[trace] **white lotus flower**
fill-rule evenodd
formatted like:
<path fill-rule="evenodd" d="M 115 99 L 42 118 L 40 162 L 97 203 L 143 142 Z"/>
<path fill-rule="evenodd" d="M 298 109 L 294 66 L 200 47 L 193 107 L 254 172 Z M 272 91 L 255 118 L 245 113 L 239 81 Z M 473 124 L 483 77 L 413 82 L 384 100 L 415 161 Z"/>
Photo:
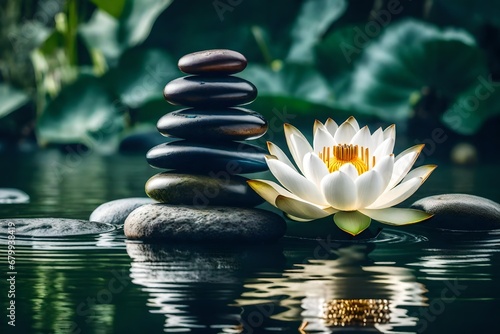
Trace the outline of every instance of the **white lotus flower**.
<path fill-rule="evenodd" d="M 425 165 L 410 171 L 424 145 L 416 145 L 394 157 L 393 152 L 395 140 L 395 124 L 383 130 L 379 128 L 372 135 L 367 126 L 360 129 L 355 117 L 351 117 L 339 126 L 330 118 L 323 124 L 317 120 L 314 125 L 314 141 L 312 146 L 298 129 L 289 124 L 284 125 L 286 140 L 298 170 L 281 149 L 273 143 L 267 142 L 270 155 L 265 158 L 270 171 L 281 184 L 266 180 L 249 180 L 249 185 L 268 202 L 285 212 L 290 219 L 301 221 L 310 221 L 334 214 L 333 220 L 339 228 L 353 235 L 359 234 L 369 226 L 372 219 L 391 225 L 403 225 L 419 222 L 433 216 L 420 210 L 397 208 L 393 207 L 410 197 L 422 184 L 437 166 Z"/>

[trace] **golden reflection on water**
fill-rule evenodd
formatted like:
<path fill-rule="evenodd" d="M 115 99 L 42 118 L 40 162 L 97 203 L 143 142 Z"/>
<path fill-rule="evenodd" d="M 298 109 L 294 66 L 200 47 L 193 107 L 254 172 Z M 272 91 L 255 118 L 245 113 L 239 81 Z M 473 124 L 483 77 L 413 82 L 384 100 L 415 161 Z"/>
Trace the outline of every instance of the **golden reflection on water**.
<path fill-rule="evenodd" d="M 417 282 L 413 270 L 397 266 L 373 263 L 368 258 L 369 249 L 361 245 L 353 245 L 333 251 L 337 259 L 313 260 L 295 264 L 292 269 L 285 270 L 281 277 L 269 278 L 258 278 L 244 285 L 246 291 L 236 300 L 236 304 L 242 307 L 265 303 L 276 303 L 286 309 L 282 312 L 272 315 L 272 318 L 283 321 L 295 321 L 300 318 L 303 322 L 302 333 L 317 332 L 330 333 L 333 327 L 372 327 L 381 332 L 388 333 L 395 332 L 402 333 L 401 328 L 415 328 L 419 319 L 411 315 L 410 307 L 426 306 L 425 287 Z"/>

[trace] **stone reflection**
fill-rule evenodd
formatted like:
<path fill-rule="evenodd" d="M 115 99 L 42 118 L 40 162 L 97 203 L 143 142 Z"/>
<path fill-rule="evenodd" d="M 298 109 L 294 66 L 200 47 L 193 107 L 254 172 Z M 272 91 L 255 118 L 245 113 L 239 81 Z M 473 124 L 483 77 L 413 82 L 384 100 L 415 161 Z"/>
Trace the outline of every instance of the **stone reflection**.
<path fill-rule="evenodd" d="M 286 262 L 280 245 L 239 246 L 235 245 L 202 245 L 196 246 L 184 244 L 167 245 L 163 244 L 146 244 L 127 241 L 126 245 L 128 254 L 132 259 L 130 274 L 133 283 L 143 287 L 143 291 L 149 292 L 148 306 L 151 313 L 159 313 L 165 315 L 164 331 L 170 332 L 191 330 L 203 332 L 210 328 L 220 329 L 226 331 L 233 331 L 237 328 L 240 308 L 228 305 L 236 298 L 243 293 L 243 284 L 246 279 L 257 276 L 257 273 L 274 270 L 283 270 Z"/>
<path fill-rule="evenodd" d="M 286 269 L 280 276 L 272 278 L 260 278 L 245 285 L 246 291 L 236 300 L 236 304 L 242 306 L 244 310 L 259 304 L 273 304 L 276 311 L 271 316 L 271 320 L 283 321 L 292 323 L 299 321 L 299 333 L 328 333 L 348 329 L 392 333 L 414 332 L 419 318 L 410 315 L 415 308 L 426 305 L 425 287 L 417 282 L 412 270 L 397 266 L 393 263 L 384 262 L 380 263 L 374 262 L 367 257 L 373 249 L 374 245 L 348 245 L 329 250 L 329 257 L 322 256 L 322 259 L 308 258 L 305 252 L 293 252 L 297 245 L 293 245 L 290 257 L 294 264 L 290 269 Z M 252 327 L 243 310 L 242 321 L 244 327 Z M 309 251 L 310 254 L 320 254 L 313 252 Z"/>

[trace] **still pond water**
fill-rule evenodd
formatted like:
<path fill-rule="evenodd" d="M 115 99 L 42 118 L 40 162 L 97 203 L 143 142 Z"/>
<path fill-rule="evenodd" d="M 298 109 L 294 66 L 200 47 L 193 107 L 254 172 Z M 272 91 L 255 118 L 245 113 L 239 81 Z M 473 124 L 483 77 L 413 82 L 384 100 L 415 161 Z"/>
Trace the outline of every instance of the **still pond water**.
<path fill-rule="evenodd" d="M 351 243 L 285 238 L 278 243 L 264 246 L 223 245 L 149 244 L 125 241 L 122 228 L 99 236 L 50 239 L 16 239 L 16 327 L 7 326 L 8 299 L 6 237 L 0 237 L 0 264 L 2 275 L 0 286 L 0 333 L 150 333 L 173 332 L 218 333 L 330 333 L 334 332 L 431 333 L 498 333 L 500 305 L 500 233 L 462 233 L 438 231 L 417 225 L 404 228 L 384 228 L 377 242 Z M 87 219 L 94 208 L 103 202 L 123 197 L 142 196 L 145 181 L 157 171 L 150 168 L 142 156 L 119 156 L 103 157 L 92 154 L 77 158 L 53 150 L 26 155 L 1 156 L 0 187 L 20 188 L 32 196 L 30 205 L 0 205 L 0 218 L 29 217 L 57 217 Z M 411 200 L 430 195 L 449 192 L 472 193 L 500 202 L 500 181 L 495 164 L 468 169 L 441 165 Z"/>

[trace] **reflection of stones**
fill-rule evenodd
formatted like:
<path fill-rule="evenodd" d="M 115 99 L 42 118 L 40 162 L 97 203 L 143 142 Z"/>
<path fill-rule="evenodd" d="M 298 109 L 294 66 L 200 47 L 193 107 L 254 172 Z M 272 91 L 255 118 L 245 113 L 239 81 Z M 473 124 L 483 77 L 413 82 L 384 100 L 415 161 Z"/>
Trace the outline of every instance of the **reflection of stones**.
<path fill-rule="evenodd" d="M 267 123 L 262 115 L 254 111 L 242 108 L 204 109 L 194 108 L 182 109 L 165 115 L 158 120 L 157 127 L 160 132 L 166 136 L 170 136 L 187 139 L 194 139 L 202 141 L 229 140 L 239 140 L 256 139 L 263 135 L 267 130 Z"/>
<path fill-rule="evenodd" d="M 127 254 L 132 258 L 130 276 L 134 284 L 141 286 L 150 294 L 147 304 L 151 312 L 164 314 L 166 316 L 164 330 L 168 332 L 180 329 L 203 332 L 216 327 L 222 332 L 235 326 L 238 321 L 231 319 L 237 319 L 241 309 L 229 306 L 243 291 L 243 283 L 247 276 L 254 277 L 256 273 L 274 270 L 282 270 L 286 263 L 281 246 L 276 244 L 268 245 L 241 246 L 235 245 L 212 245 L 208 247 L 183 244 L 145 244 L 133 242 L 126 242 Z"/>
<path fill-rule="evenodd" d="M 135 197 L 137 198 L 126 198 L 115 200 L 108 202 L 102 204 L 95 209 L 91 214 L 89 219 L 90 221 L 106 223 L 113 224 L 123 224 L 126 218 L 132 211 L 141 206 L 147 204 L 155 203 L 155 201 L 149 198 Z"/>
<path fill-rule="evenodd" d="M 257 89 L 253 84 L 243 79 L 232 76 L 222 76 L 218 77 L 204 76 L 188 76 L 176 79 L 168 83 L 165 87 L 163 93 L 166 100 L 172 104 L 179 105 L 208 108 L 227 107 L 246 104 L 251 102 L 257 97 Z"/>
<path fill-rule="evenodd" d="M 159 145 L 154 147 L 148 152 L 146 157 L 149 164 L 153 167 L 164 169 L 174 169 L 192 171 L 212 171 L 217 172 L 222 171 L 231 174 L 258 172 L 267 170 L 267 165 L 265 161 L 266 151 L 256 146 L 252 145 L 234 142 L 220 143 L 202 143 L 183 140 Z"/>
<path fill-rule="evenodd" d="M 485 230 L 500 229 L 500 204 L 482 197 L 465 194 L 445 194 L 427 197 L 419 200 L 412 204 L 413 208 L 425 211 L 435 215 L 429 221 L 421 223 L 422 226 L 433 227 L 452 230 Z"/>
<path fill-rule="evenodd" d="M 57 218 L 21 218 L 17 219 L 0 219 L 0 234 L 8 234 L 8 230 L 11 228 L 15 228 L 15 236 L 40 237 L 59 237 L 80 235 L 104 233 L 116 229 L 113 225 L 97 222 L 92 222 L 80 220 Z"/>
<path fill-rule="evenodd" d="M 22 191 L 17 189 L 11 188 L 0 188 L 0 204 L 14 204 L 29 203 L 30 198 L 29 195 Z"/>
<path fill-rule="evenodd" d="M 247 179 L 241 176 L 232 176 L 228 175 L 222 179 L 207 175 L 182 174 L 165 172 L 152 176 L 147 182 L 145 188 L 146 194 L 152 198 L 160 202 L 170 204 L 199 205 L 225 205 L 247 207 L 253 207 L 263 203 L 263 199 L 254 192 L 247 184 Z"/>
<path fill-rule="evenodd" d="M 125 235 L 130 239 L 153 240 L 167 240 L 209 242 L 219 241 L 228 243 L 273 241 L 283 236 L 286 230 L 286 224 L 281 217 L 271 212 L 258 209 L 240 208 L 219 206 L 199 208 L 188 206 L 161 204 L 148 204 L 140 207 L 132 212 L 127 218 L 124 225 Z"/>

